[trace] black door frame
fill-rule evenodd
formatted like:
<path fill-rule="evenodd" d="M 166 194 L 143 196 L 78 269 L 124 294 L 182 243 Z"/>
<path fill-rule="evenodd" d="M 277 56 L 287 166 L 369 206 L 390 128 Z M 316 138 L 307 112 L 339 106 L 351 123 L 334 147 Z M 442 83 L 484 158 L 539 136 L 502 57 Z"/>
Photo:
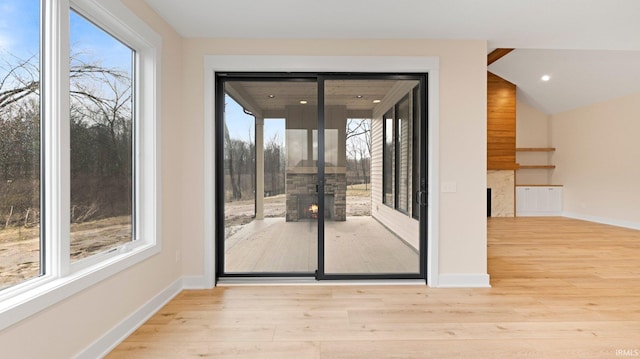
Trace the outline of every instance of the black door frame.
<path fill-rule="evenodd" d="M 319 280 L 411 279 L 420 279 L 427 280 L 427 174 L 428 164 L 427 148 L 428 134 L 428 85 L 428 74 L 424 73 L 294 73 L 269 72 L 216 72 L 215 85 L 215 166 L 214 171 L 215 179 L 216 216 L 215 214 L 216 282 L 221 278 L 298 277 L 310 277 Z M 419 81 L 420 134 L 420 163 L 419 167 L 420 177 L 420 189 L 414 193 L 414 198 L 420 205 L 419 224 L 419 273 L 397 273 L 363 274 L 352 273 L 338 274 L 326 274 L 324 266 L 325 253 L 324 248 L 325 200 L 324 196 L 325 172 L 325 81 L 330 80 L 388 80 L 415 80 Z M 224 267 L 225 236 L 224 221 L 224 145 L 223 135 L 224 131 L 224 84 L 229 81 L 300 82 L 317 82 L 317 105 L 318 116 L 317 120 L 318 142 L 318 202 L 317 243 L 318 247 L 317 270 L 313 272 L 272 272 L 226 273 Z"/>

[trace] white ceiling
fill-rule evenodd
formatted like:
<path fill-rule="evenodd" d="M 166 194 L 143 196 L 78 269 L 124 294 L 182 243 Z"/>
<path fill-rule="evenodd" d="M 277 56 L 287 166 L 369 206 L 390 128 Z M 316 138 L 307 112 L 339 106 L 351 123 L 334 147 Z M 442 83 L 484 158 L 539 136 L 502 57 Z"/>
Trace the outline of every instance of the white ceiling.
<path fill-rule="evenodd" d="M 519 99 L 547 114 L 554 114 L 600 102 L 640 92 L 640 51 L 554 50 L 517 49 L 489 66 L 489 71 L 517 85 Z M 541 77 L 546 74 L 552 78 L 547 82 L 542 81 Z"/>
<path fill-rule="evenodd" d="M 634 0 L 363 0 L 144 0 L 184 37 L 215 38 L 383 38 L 472 39 L 487 40 L 488 49 L 499 48 L 514 48 L 518 49 L 492 65 L 491 70 L 519 86 L 521 98 L 546 113 L 555 113 L 622 95 L 640 91 L 639 71 L 640 41 L 640 0 Z M 537 82 L 542 73 L 550 73 L 554 78 L 543 85 Z M 604 51 L 567 51 L 563 50 L 608 50 Z"/>

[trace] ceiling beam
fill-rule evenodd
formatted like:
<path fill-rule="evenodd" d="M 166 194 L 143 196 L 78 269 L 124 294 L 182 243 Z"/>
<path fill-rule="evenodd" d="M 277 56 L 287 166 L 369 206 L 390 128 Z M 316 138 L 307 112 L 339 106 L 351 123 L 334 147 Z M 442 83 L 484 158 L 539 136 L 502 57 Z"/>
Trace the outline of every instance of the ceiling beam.
<path fill-rule="evenodd" d="M 515 49 L 511 48 L 498 48 L 488 54 L 487 62 L 487 66 L 491 65 L 493 63 L 503 57 Z"/>

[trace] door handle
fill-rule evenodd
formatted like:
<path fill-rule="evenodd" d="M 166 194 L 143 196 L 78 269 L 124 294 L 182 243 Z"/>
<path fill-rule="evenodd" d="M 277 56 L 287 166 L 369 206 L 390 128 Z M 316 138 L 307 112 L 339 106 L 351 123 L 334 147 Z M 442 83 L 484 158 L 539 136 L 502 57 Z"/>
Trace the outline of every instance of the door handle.
<path fill-rule="evenodd" d="M 423 207 L 427 205 L 427 193 L 424 191 L 416 191 L 415 194 L 415 200 L 417 204 Z"/>

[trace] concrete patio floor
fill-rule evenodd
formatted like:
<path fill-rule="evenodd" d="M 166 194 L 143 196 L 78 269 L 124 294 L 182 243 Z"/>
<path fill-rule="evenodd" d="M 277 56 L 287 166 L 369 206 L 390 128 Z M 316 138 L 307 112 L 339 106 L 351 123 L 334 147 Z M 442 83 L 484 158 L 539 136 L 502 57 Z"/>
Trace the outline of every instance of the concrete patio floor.
<path fill-rule="evenodd" d="M 225 246 L 225 272 L 230 273 L 289 272 L 314 272 L 317 268 L 317 223 L 312 221 L 286 222 L 284 218 L 267 218 L 263 220 L 255 220 L 249 223 L 227 240 Z M 419 256 L 417 251 L 403 241 L 372 217 L 347 217 L 346 221 L 336 222 L 328 220 L 325 224 L 325 273 L 330 274 L 412 273 L 419 273 Z"/>

